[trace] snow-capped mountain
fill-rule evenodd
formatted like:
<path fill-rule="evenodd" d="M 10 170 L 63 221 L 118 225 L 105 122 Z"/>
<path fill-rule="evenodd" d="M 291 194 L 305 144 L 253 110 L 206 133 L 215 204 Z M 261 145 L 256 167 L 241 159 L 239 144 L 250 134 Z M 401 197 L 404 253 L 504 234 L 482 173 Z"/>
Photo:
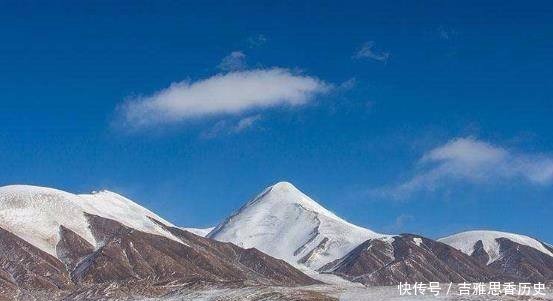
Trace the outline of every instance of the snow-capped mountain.
<path fill-rule="evenodd" d="M 548 245 L 528 236 L 510 233 L 494 231 L 468 231 L 440 239 L 441 242 L 448 244 L 458 249 L 476 259 L 482 264 L 494 270 L 501 279 L 514 279 L 519 281 L 538 282 L 551 281 L 553 278 L 553 249 Z"/>
<path fill-rule="evenodd" d="M 277 285 L 306 285 L 320 283 L 283 261 L 275 259 L 255 249 L 244 249 L 234 245 L 202 237 L 174 226 L 157 215 L 120 195 L 107 191 L 86 195 L 77 195 L 54 189 L 34 186 L 17 185 L 0 187 L 0 300 L 104 300 L 108 296 L 116 300 L 127 299 L 131 296 L 158 296 L 177 289 L 182 285 L 199 285 L 212 284 L 220 286 Z"/>
<path fill-rule="evenodd" d="M 13 185 L 0 187 L 0 227 L 18 236 L 43 251 L 56 257 L 56 246 L 60 239 L 60 225 L 74 232 L 93 246 L 99 246 L 91 231 L 85 213 L 91 214 L 119 221 L 124 225 L 144 232 L 163 236 L 175 240 L 179 240 L 150 219 L 151 217 L 168 225 L 172 225 L 153 213 L 122 196 L 112 192 L 104 191 L 92 194 L 78 195 L 50 188 L 26 185 Z"/>
<path fill-rule="evenodd" d="M 56 246 L 60 239 L 59 232 L 60 225 L 67 227 L 94 246 L 96 242 L 88 227 L 88 223 L 79 204 L 80 198 L 76 195 L 49 188 L 20 185 L 0 187 L 0 227 L 12 233 L 45 252 L 56 257 Z"/>
<path fill-rule="evenodd" d="M 95 192 L 91 194 L 79 194 L 80 200 L 79 204 L 84 212 L 119 221 L 124 225 L 148 233 L 160 235 L 176 240 L 170 233 L 151 220 L 153 219 L 167 225 L 173 225 L 156 214 L 125 197 L 110 191 L 104 190 L 99 192 Z"/>
<path fill-rule="evenodd" d="M 256 248 L 272 256 L 286 261 L 295 265 L 303 265 L 313 269 L 317 269 L 330 262 L 342 257 L 360 244 L 369 239 L 384 236 L 369 230 L 349 223 L 328 210 L 287 182 L 281 182 L 269 187 L 215 228 L 208 236 L 217 240 L 234 243 L 245 248 Z"/>
<path fill-rule="evenodd" d="M 476 252 L 483 250 L 489 259 L 485 263 L 489 265 L 502 257 L 501 238 L 506 239 L 518 244 L 527 246 L 535 249 L 549 256 L 553 256 L 553 253 L 547 248 L 545 244 L 533 238 L 524 235 L 495 231 L 471 231 L 463 232 L 439 239 L 439 241 L 458 249 L 468 255 L 472 255 Z"/>
<path fill-rule="evenodd" d="M 444 282 L 465 282 L 488 281 L 494 278 L 494 271 L 483 265 L 477 260 L 448 245 L 421 236 L 409 234 L 403 234 L 390 237 L 369 240 L 360 245 L 340 259 L 330 263 L 321 268 L 322 272 L 335 274 L 351 280 L 369 285 L 391 285 L 406 282 L 410 283 L 435 281 Z"/>
<path fill-rule="evenodd" d="M 488 281 L 550 282 L 553 278 L 553 250 L 551 246 L 526 236 L 493 231 L 473 231 L 444 238 L 439 242 L 415 234 L 384 235 L 356 226 L 340 218 L 288 183 L 280 182 L 268 188 L 215 228 L 200 229 L 176 227 L 153 212 L 116 193 L 107 191 L 78 195 L 51 188 L 20 185 L 0 187 L 0 299 L 17 300 L 22 294 L 32 296 L 34 292 L 47 293 L 46 299 L 101 299 L 107 295 L 124 299 L 130 294 L 153 295 L 170 292 L 181 285 L 203 285 L 208 283 L 220 286 L 277 285 L 307 285 L 320 283 L 310 277 L 335 281 L 337 277 L 372 285 L 385 285 L 409 281 Z"/>

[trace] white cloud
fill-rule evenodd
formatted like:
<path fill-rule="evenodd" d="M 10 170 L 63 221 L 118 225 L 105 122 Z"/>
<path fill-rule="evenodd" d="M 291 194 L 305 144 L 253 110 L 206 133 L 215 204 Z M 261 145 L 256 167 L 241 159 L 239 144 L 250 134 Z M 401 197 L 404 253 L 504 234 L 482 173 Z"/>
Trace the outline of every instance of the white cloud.
<path fill-rule="evenodd" d="M 246 68 L 247 67 L 246 60 L 246 56 L 243 52 L 239 51 L 234 51 L 230 53 L 230 54 L 223 58 L 221 62 L 218 66 L 218 68 L 224 71 L 231 71 L 242 70 Z"/>
<path fill-rule="evenodd" d="M 372 40 L 368 42 L 364 43 L 360 49 L 354 54 L 353 58 L 359 59 L 366 58 L 374 60 L 383 62 L 387 62 L 390 56 L 390 52 L 380 52 L 375 49 L 375 44 Z"/>
<path fill-rule="evenodd" d="M 139 128 L 155 125 L 173 123 L 194 118 L 226 114 L 232 114 L 236 115 L 252 109 L 261 109 L 283 105 L 296 106 L 306 104 L 316 95 L 324 93 L 331 89 L 331 85 L 314 77 L 292 73 L 288 69 L 273 68 L 231 72 L 224 74 L 220 74 L 194 82 L 184 81 L 171 84 L 169 87 L 149 96 L 135 98 L 128 101 L 120 108 L 126 127 Z"/>
<path fill-rule="evenodd" d="M 474 138 L 473 137 L 454 139 L 443 145 L 435 148 L 424 154 L 420 160 L 417 172 L 408 180 L 395 186 L 378 189 L 377 192 L 381 195 L 397 199 L 404 199 L 419 191 L 433 191 L 442 187 L 448 183 L 459 181 L 468 181 L 474 183 L 486 183 L 509 180 L 517 180 L 521 179 L 533 185 L 553 185 L 553 157 L 539 154 L 530 154 L 511 151 L 505 148 L 487 143 Z"/>
<path fill-rule="evenodd" d="M 240 132 L 248 128 L 251 128 L 254 124 L 255 123 L 261 119 L 261 115 L 259 114 L 251 116 L 250 116 L 240 119 L 234 128 L 233 129 L 234 132 Z"/>

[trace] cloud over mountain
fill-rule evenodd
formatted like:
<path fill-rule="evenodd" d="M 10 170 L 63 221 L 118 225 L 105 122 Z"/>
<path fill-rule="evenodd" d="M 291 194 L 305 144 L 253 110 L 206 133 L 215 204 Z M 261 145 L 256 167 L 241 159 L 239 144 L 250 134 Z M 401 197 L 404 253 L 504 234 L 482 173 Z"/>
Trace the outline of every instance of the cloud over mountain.
<path fill-rule="evenodd" d="M 218 67 L 220 69 L 223 71 L 233 71 L 242 70 L 246 68 L 247 66 L 246 59 L 246 55 L 241 51 L 233 51 L 228 55 L 224 57 Z"/>
<path fill-rule="evenodd" d="M 374 41 L 365 42 L 362 46 L 353 56 L 354 59 L 369 59 L 386 63 L 390 57 L 390 53 L 388 52 L 380 51 L 376 50 Z"/>
<path fill-rule="evenodd" d="M 136 97 L 123 104 L 120 109 L 125 125 L 132 128 L 140 128 L 155 125 L 173 123 L 194 118 L 225 114 L 239 114 L 250 109 L 263 109 L 283 105 L 295 106 L 307 103 L 316 95 L 324 93 L 330 89 L 331 85 L 314 77 L 295 73 L 287 69 L 276 68 L 259 69 L 218 74 L 208 78 L 192 82 L 184 81 L 173 83 L 168 87 L 151 95 Z"/>

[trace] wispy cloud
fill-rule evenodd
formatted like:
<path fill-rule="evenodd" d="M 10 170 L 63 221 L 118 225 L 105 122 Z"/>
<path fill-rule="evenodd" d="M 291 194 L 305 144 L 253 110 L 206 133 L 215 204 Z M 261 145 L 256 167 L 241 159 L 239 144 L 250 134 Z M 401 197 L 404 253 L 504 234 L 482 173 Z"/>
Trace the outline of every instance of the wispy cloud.
<path fill-rule="evenodd" d="M 466 181 L 474 183 L 485 183 L 510 180 L 523 180 L 529 184 L 545 186 L 553 184 L 553 157 L 548 155 L 523 153 L 517 152 L 470 137 L 453 139 L 452 140 L 429 151 L 420 158 L 415 175 L 400 184 L 375 190 L 379 195 L 395 199 L 406 199 L 416 192 L 425 191 L 433 191 L 455 181 Z"/>
<path fill-rule="evenodd" d="M 228 55 L 224 57 L 218 67 L 220 69 L 223 71 L 234 71 L 246 69 L 247 66 L 246 61 L 246 56 L 243 52 L 239 51 L 233 51 Z"/>
<path fill-rule="evenodd" d="M 387 63 L 388 60 L 390 56 L 390 52 L 379 51 L 376 49 L 375 44 L 372 40 L 368 42 L 364 43 L 361 47 L 353 56 L 353 58 L 358 59 L 369 59 Z"/>
<path fill-rule="evenodd" d="M 242 118 L 237 121 L 223 120 L 218 121 L 214 126 L 206 130 L 201 133 L 200 137 L 204 139 L 210 139 L 225 135 L 230 135 L 237 134 L 249 129 L 253 128 L 256 123 L 262 119 L 261 113 L 255 115 L 249 116 Z"/>
<path fill-rule="evenodd" d="M 316 95 L 325 93 L 331 89 L 332 85 L 314 77 L 295 73 L 287 69 L 277 68 L 238 71 L 221 74 L 193 82 L 185 81 L 173 83 L 167 88 L 157 92 L 152 95 L 133 98 L 124 103 L 119 109 L 124 124 L 128 127 L 138 129 L 154 125 L 173 123 L 189 119 L 217 115 L 237 115 L 252 109 L 261 109 L 283 105 L 296 106 L 306 104 Z"/>
<path fill-rule="evenodd" d="M 261 114 L 245 117 L 239 120 L 235 127 L 233 129 L 234 132 L 240 132 L 246 129 L 250 128 L 257 122 L 261 119 Z"/>
<path fill-rule="evenodd" d="M 354 88 L 357 84 L 357 82 L 356 78 L 351 78 L 341 83 L 338 87 L 341 90 L 350 90 Z"/>
<path fill-rule="evenodd" d="M 247 42 L 250 48 L 256 48 L 262 46 L 267 42 L 267 38 L 266 36 L 262 34 L 257 34 L 259 35 L 252 36 L 247 39 Z"/>

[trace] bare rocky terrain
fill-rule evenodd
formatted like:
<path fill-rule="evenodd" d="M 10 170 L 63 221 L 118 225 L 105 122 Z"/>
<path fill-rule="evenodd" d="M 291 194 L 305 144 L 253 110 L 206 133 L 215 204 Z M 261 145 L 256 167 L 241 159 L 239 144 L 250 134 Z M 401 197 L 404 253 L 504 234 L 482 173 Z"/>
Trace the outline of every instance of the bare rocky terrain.
<path fill-rule="evenodd" d="M 335 274 L 355 282 L 359 282 L 368 285 L 389 285 L 402 283 L 429 282 L 433 281 L 458 283 L 465 282 L 486 282 L 493 281 L 510 282 L 551 283 L 552 279 L 553 257 L 527 246 L 519 244 L 505 238 L 498 239 L 502 256 L 497 260 L 488 265 L 488 255 L 482 251 L 481 242 L 477 244 L 472 255 L 468 255 L 448 245 L 434 240 L 411 234 L 403 234 L 386 239 L 373 239 L 365 242 L 340 259 L 328 264 L 319 270 L 322 272 Z"/>
<path fill-rule="evenodd" d="M 368 285 L 390 285 L 402 282 L 428 282 L 432 281 L 447 282 L 466 282 L 489 281 L 493 278 L 494 273 L 475 259 L 447 245 L 424 237 L 408 234 L 403 234 L 392 238 L 382 239 L 371 239 L 360 245 L 344 257 L 321 268 L 322 272 L 335 274 L 346 278 L 350 280 Z"/>
<path fill-rule="evenodd" d="M 182 243 L 164 237 L 135 230 L 112 220 L 93 215 L 87 215 L 96 240 L 102 242 L 102 246 L 95 250 L 85 240 L 66 228 L 60 228 L 61 238 L 57 246 L 59 259 L 41 251 L 7 231 L 0 228 L 0 300 L 24 300 L 36 298 L 47 298 L 51 300 L 91 300 L 109 297 L 125 299 L 140 296 L 163 296 L 178 287 L 195 285 L 199 287 L 213 285 L 230 288 L 252 286 L 302 286 L 320 283 L 299 271 L 284 261 L 275 259 L 255 249 L 243 249 L 232 244 L 219 242 L 201 237 L 177 228 L 166 227 L 182 239 Z"/>
<path fill-rule="evenodd" d="M 493 270 L 499 275 L 501 275 L 505 278 L 509 277 L 517 280 L 521 282 L 529 282 L 533 283 L 553 281 L 553 257 L 547 255 L 533 248 L 512 241 L 506 238 L 497 239 L 500 247 L 500 251 L 503 256 L 499 259 L 488 265 Z M 471 256 L 478 259 L 481 263 L 486 264 L 488 256 L 477 247 Z"/>

